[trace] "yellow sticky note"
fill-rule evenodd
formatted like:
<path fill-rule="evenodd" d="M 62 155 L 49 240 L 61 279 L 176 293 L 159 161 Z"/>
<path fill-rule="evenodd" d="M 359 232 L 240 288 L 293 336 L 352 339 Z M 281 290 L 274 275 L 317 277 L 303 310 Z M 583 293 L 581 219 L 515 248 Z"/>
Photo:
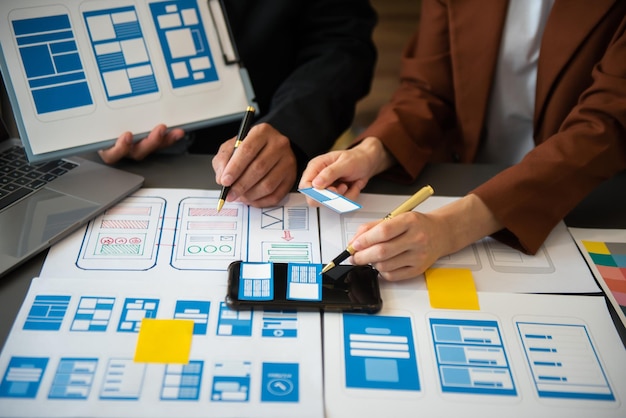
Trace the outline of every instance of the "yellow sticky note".
<path fill-rule="evenodd" d="M 170 319 L 158 319 L 144 318 L 141 323 L 136 347 L 134 360 L 135 362 L 188 364 L 189 360 L 193 331 L 194 322 L 192 320 Z"/>
<path fill-rule="evenodd" d="M 471 271 L 472 270 L 459 268 L 432 268 L 425 271 L 426 282 L 429 294 L 430 305 L 434 308 L 448 309 L 479 310 L 478 296 Z"/>
<path fill-rule="evenodd" d="M 582 243 L 587 251 L 590 253 L 599 254 L 603 254 L 607 255 L 611 253 L 610 252 L 608 248 L 604 242 L 600 242 L 588 241 L 583 240 Z"/>

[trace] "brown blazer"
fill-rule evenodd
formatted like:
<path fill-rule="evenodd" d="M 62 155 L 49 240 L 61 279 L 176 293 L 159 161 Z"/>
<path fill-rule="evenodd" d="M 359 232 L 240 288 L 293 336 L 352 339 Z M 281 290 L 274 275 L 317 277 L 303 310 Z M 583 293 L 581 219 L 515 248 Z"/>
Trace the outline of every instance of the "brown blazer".
<path fill-rule="evenodd" d="M 506 229 L 499 237 L 531 253 L 536 252 L 554 226 L 599 183 L 626 168 L 626 0 L 556 0 L 547 22 L 542 41 L 538 66 L 534 126 L 535 148 L 523 160 L 472 191 L 482 199 Z M 423 0 L 420 26 L 403 53 L 401 83 L 389 103 L 382 108 L 376 120 L 357 140 L 370 136 L 379 137 L 400 165 L 386 174 L 399 180 L 413 181 L 428 161 L 472 163 L 484 134 L 486 113 L 507 6 L 505 0 Z"/>

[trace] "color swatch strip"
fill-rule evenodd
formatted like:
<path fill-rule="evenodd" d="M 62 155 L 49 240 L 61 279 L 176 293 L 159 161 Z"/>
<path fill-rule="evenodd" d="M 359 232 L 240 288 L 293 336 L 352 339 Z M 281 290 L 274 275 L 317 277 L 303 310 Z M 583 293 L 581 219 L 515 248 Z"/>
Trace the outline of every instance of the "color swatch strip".
<path fill-rule="evenodd" d="M 626 243 L 617 243 L 605 242 L 587 241 L 583 240 L 582 242 L 590 257 L 615 299 L 619 304 L 626 315 Z"/>

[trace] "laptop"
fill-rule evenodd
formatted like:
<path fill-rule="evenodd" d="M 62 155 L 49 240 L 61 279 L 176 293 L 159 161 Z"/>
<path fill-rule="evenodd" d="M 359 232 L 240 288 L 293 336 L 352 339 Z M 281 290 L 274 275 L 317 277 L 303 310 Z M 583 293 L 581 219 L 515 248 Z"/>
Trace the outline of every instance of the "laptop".
<path fill-rule="evenodd" d="M 11 138 L 4 122 L 0 120 L 0 276 L 4 275 L 25 261 L 57 242 L 136 190 L 143 184 L 143 177 L 77 157 L 65 158 L 45 163 L 29 164 L 21 141 L 16 138 Z"/>

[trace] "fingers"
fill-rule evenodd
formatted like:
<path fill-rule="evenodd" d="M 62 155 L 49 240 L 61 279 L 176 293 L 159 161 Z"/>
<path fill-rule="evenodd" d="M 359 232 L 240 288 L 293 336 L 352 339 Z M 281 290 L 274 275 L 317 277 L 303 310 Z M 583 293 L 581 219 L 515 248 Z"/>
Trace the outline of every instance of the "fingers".
<path fill-rule="evenodd" d="M 283 135 L 268 124 L 264 123 L 253 127 L 234 153 L 233 151 L 234 139 L 229 140 L 222 145 L 212 162 L 216 175 L 216 181 L 220 184 L 231 187 L 226 201 L 237 201 L 257 207 L 275 205 L 290 191 L 296 181 L 297 169 L 297 162 L 288 138 Z"/>
<path fill-rule="evenodd" d="M 286 146 L 290 148 L 289 140 L 267 124 L 261 124 L 252 127 L 247 135 L 235 151 L 234 146 L 236 138 L 232 138 L 221 145 L 212 163 L 216 174 L 216 181 L 220 184 L 226 186 L 233 186 L 253 162 L 257 164 L 257 170 L 264 171 L 259 166 L 264 165 L 271 166 L 275 165 L 274 159 L 270 151 L 261 152 L 266 148 L 272 149 Z"/>
<path fill-rule="evenodd" d="M 232 198 L 254 206 L 264 206 L 276 204 L 290 191 L 296 181 L 297 171 L 297 164 L 295 156 L 289 147 L 283 147 L 282 149 L 269 152 L 271 155 L 264 156 L 265 152 L 261 153 L 258 159 L 253 162 L 236 181 L 231 188 L 234 193 Z"/>
<path fill-rule="evenodd" d="M 153 129 L 146 138 L 137 142 L 133 142 L 133 137 L 132 133 L 128 132 L 123 133 L 117 140 L 113 147 L 98 152 L 103 161 L 108 164 L 112 164 L 117 162 L 123 158 L 128 158 L 139 161 L 143 159 L 150 154 L 159 149 L 169 147 L 179 140 L 184 137 L 185 131 L 179 128 L 175 128 L 168 131 L 166 125 L 160 124 Z"/>
<path fill-rule="evenodd" d="M 229 184 L 224 184 L 222 179 L 222 175 L 225 168 L 229 161 L 234 150 L 234 145 L 237 138 L 234 137 L 222 143 L 219 148 L 212 160 L 212 166 L 214 170 L 215 174 L 215 179 L 218 184 L 223 185 L 231 185 Z"/>
<path fill-rule="evenodd" d="M 125 132 L 117 139 L 115 143 L 111 148 L 103 150 L 99 150 L 98 153 L 103 162 L 107 164 L 113 164 L 117 162 L 129 154 L 132 148 L 133 144 L 133 140 L 132 133 L 128 132 Z"/>
<path fill-rule="evenodd" d="M 346 197 L 352 199 L 356 199 L 371 177 L 391 166 L 392 161 L 379 140 L 373 137 L 369 137 L 354 147 L 347 150 L 333 151 L 312 159 L 305 170 L 299 184 L 301 188 L 311 187 L 318 188 L 334 188 Z"/>
<path fill-rule="evenodd" d="M 295 181 L 296 175 L 296 170 L 294 169 L 290 176 L 284 175 L 280 176 L 277 182 L 267 181 L 267 187 L 265 181 L 260 182 L 248 191 L 243 198 L 243 202 L 251 206 L 258 207 L 265 207 L 276 206 L 290 191 Z"/>
<path fill-rule="evenodd" d="M 391 220 L 367 223 L 361 226 L 351 243 L 356 252 L 352 257 L 354 264 L 371 264 L 378 270 L 384 279 L 393 281 L 413 278 L 421 274 L 436 261 L 438 255 L 432 246 L 433 235 L 427 219 L 423 214 L 412 212 L 399 215 Z"/>

